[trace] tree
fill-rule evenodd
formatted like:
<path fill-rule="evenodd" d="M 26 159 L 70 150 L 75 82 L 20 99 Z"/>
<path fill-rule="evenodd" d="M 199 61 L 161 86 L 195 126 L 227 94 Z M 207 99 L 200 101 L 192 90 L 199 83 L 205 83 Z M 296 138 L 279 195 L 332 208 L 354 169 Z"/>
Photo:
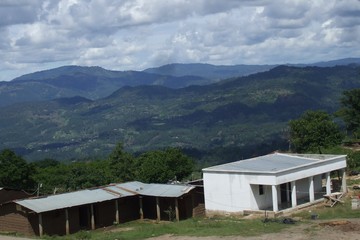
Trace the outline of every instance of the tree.
<path fill-rule="evenodd" d="M 8 149 L 4 149 L 0 154 L 0 187 L 7 187 L 19 189 L 33 189 L 35 185 L 32 176 L 34 173 L 34 168 L 30 165 L 22 158 L 18 156 L 12 151 Z"/>
<path fill-rule="evenodd" d="M 131 154 L 124 151 L 122 143 L 118 143 L 114 150 L 113 150 L 109 156 L 109 165 L 111 174 L 114 178 L 113 180 L 117 182 L 122 182 L 134 180 L 135 176 L 135 159 Z"/>
<path fill-rule="evenodd" d="M 141 155 L 137 158 L 137 179 L 144 182 L 151 183 L 165 183 L 171 180 L 181 180 L 192 173 L 194 166 L 192 159 L 182 153 L 179 149 L 175 148 L 169 148 L 163 151 L 159 150 L 151 151 L 145 153 Z"/>
<path fill-rule="evenodd" d="M 96 160 L 98 161 L 78 162 L 67 164 L 59 163 L 54 165 L 54 162 L 50 161 L 48 166 L 44 166 L 44 164 L 40 162 L 40 167 L 34 164 L 37 168 L 36 174 L 34 176 L 35 181 L 42 184 L 40 191 L 41 194 L 48 193 L 61 192 L 65 192 L 82 189 L 98 186 L 109 184 L 110 182 L 115 181 L 115 177 L 112 177 L 109 169 L 109 161 L 105 160 Z"/>
<path fill-rule="evenodd" d="M 113 179 L 109 176 L 108 165 L 105 161 L 91 161 L 89 162 L 84 162 L 74 163 L 68 166 L 70 170 L 69 187 L 71 189 L 82 189 L 109 184 Z"/>
<path fill-rule="evenodd" d="M 59 193 L 62 192 L 66 192 L 70 190 L 72 190 L 71 181 L 72 181 L 70 173 L 70 169 L 69 165 L 66 165 L 62 163 L 60 163 L 60 164 L 52 166 L 42 167 L 37 167 L 37 170 L 35 175 L 34 176 L 35 181 L 43 186 L 41 188 L 39 191 L 40 194 L 50 194 L 55 192 Z"/>
<path fill-rule="evenodd" d="M 37 161 L 32 163 L 35 167 L 40 168 L 45 168 L 53 166 L 56 166 L 60 165 L 60 162 L 56 160 L 48 158 L 45 158 L 45 159 Z"/>
<path fill-rule="evenodd" d="M 305 152 L 309 152 L 318 151 L 318 153 L 322 153 L 320 148 L 335 146 L 341 143 L 343 136 L 340 131 L 338 125 L 333 122 L 329 114 L 323 111 L 306 111 L 300 118 L 289 122 L 290 128 L 290 141 L 292 145 L 293 151 L 301 153 Z"/>
<path fill-rule="evenodd" d="M 348 169 L 352 169 L 352 170 L 356 169 L 360 169 L 360 152 L 356 151 L 354 151 L 349 154 L 348 153 L 347 160 L 347 165 Z"/>
<path fill-rule="evenodd" d="M 347 130 L 351 131 L 355 138 L 359 138 L 358 137 L 360 133 L 360 89 L 352 89 L 354 90 L 344 91 L 343 96 L 341 99 L 341 104 L 342 106 L 338 112 L 338 115 L 342 117 L 346 125 Z"/>

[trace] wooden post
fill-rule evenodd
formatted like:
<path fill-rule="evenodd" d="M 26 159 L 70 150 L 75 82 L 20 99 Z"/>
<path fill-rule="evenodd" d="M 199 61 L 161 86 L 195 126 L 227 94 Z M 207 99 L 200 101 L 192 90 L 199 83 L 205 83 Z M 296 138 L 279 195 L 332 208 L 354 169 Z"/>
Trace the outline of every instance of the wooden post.
<path fill-rule="evenodd" d="M 66 235 L 69 235 L 70 234 L 69 225 L 69 217 L 68 210 L 66 207 L 65 212 L 65 221 L 66 219 L 65 224 Z"/>
<path fill-rule="evenodd" d="M 42 237 L 43 235 L 43 229 L 42 214 L 40 213 L 38 214 L 39 226 L 39 236 Z"/>
<path fill-rule="evenodd" d="M 191 196 L 191 200 L 192 212 L 192 216 L 190 217 L 195 217 L 195 212 L 194 205 L 195 207 L 194 200 L 194 193 L 192 193 Z"/>
<path fill-rule="evenodd" d="M 178 200 L 179 199 L 175 198 L 175 208 L 176 220 L 179 221 L 179 213 L 178 204 Z"/>
<path fill-rule="evenodd" d="M 159 197 L 156 197 L 156 209 L 157 217 L 157 221 L 160 221 L 161 218 L 160 211 Z"/>
<path fill-rule="evenodd" d="M 118 201 L 116 198 L 115 203 L 115 212 L 116 210 L 115 215 L 115 221 L 118 225 L 120 223 L 119 216 L 119 210 Z"/>
<path fill-rule="evenodd" d="M 94 230 L 95 228 L 95 222 L 94 209 L 93 204 L 90 205 L 91 217 L 91 229 Z"/>
<path fill-rule="evenodd" d="M 139 208 L 140 219 L 143 220 L 144 219 L 143 208 L 142 196 L 139 196 L 139 204 L 140 210 Z"/>

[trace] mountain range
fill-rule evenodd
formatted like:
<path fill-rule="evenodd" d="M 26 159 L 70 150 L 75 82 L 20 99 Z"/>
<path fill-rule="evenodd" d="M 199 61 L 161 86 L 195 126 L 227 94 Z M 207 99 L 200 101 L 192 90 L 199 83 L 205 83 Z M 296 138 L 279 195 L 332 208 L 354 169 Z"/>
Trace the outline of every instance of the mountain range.
<path fill-rule="evenodd" d="M 53 69 L 27 74 L 19 77 L 7 82 L 0 82 L 0 106 L 7 106 L 13 103 L 48 100 L 66 97 L 80 96 L 94 100 L 106 97 L 118 89 L 124 86 L 158 85 L 170 88 L 181 88 L 193 85 L 208 85 L 226 79 L 244 76 L 270 70 L 279 65 L 245 65 L 219 66 L 207 64 L 169 64 L 155 68 L 150 68 L 143 71 L 117 71 L 107 70 L 100 67 L 65 66 Z M 288 66 L 295 66 L 302 67 L 311 66 L 330 67 L 338 65 L 360 64 L 360 58 L 347 58 L 338 60 L 308 64 L 294 64 Z"/>
<path fill-rule="evenodd" d="M 117 142 L 122 142 L 127 150 L 137 153 L 143 151 L 171 146 L 183 148 L 186 152 L 200 161 L 226 162 L 261 154 L 288 147 L 288 135 L 287 124 L 289 120 L 299 117 L 304 111 L 312 109 L 322 109 L 331 113 L 339 108 L 339 100 L 344 90 L 360 87 L 360 59 L 345 59 L 311 66 L 260 66 L 241 71 L 239 66 L 215 66 L 203 64 L 174 64 L 145 70 L 141 72 L 131 71 L 125 72 L 105 70 L 99 67 L 87 67 L 69 66 L 25 75 L 8 82 L 2 82 L 0 86 L 1 105 L 0 110 L 0 149 L 10 148 L 30 160 L 53 158 L 60 160 L 102 158 L 112 150 Z M 190 69 L 187 76 L 186 66 Z"/>

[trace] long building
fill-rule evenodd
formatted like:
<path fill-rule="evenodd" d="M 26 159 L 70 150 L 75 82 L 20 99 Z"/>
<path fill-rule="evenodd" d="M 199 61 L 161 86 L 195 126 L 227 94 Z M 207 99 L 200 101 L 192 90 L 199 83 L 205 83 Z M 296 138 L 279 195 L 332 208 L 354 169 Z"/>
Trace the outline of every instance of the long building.
<path fill-rule="evenodd" d="M 87 230 L 110 226 L 114 224 L 140 219 L 173 220 L 179 220 L 204 214 L 204 207 L 203 192 L 202 188 L 189 185 L 163 184 L 146 184 L 139 182 L 129 182 L 120 184 L 111 184 L 106 186 L 61 194 L 17 200 L 7 202 L 0 204 L 0 231 L 18 232 L 27 235 L 62 235 L 74 233 L 80 230 Z"/>

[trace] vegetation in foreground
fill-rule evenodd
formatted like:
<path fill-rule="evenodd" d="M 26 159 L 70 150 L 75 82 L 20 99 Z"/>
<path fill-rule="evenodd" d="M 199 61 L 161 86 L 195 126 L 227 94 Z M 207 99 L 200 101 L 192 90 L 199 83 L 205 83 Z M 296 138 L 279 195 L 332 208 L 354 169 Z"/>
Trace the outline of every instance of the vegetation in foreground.
<path fill-rule="evenodd" d="M 70 236 L 58 237 L 48 237 L 48 239 L 57 239 L 61 240 L 74 239 L 93 239 L 110 240 L 117 239 L 121 240 L 134 239 L 144 239 L 163 235 L 167 234 L 183 236 L 230 236 L 234 235 L 249 236 L 253 236 L 281 231 L 283 229 L 289 227 L 289 225 L 271 222 L 263 223 L 260 219 L 250 220 L 231 218 L 213 218 L 209 219 L 205 218 L 199 218 L 197 219 L 190 219 L 178 222 L 166 222 L 156 223 L 152 221 L 137 221 L 120 225 L 119 227 L 107 230 L 97 230 L 90 232 L 79 232 Z"/>

